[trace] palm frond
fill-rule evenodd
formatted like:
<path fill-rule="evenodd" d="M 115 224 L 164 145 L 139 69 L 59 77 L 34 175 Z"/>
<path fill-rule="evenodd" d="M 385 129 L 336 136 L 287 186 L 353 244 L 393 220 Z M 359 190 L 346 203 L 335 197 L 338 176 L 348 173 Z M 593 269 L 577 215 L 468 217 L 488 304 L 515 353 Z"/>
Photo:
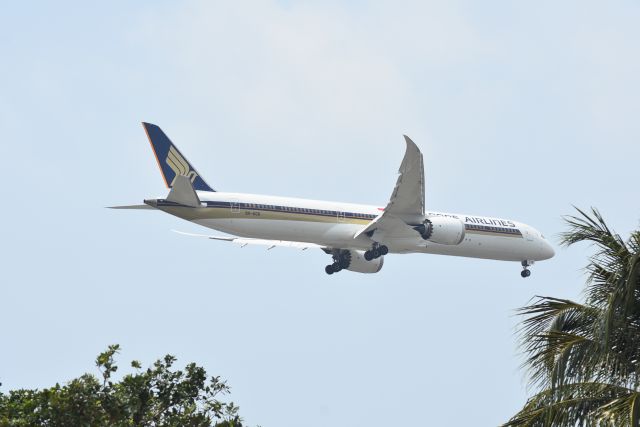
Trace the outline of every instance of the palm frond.
<path fill-rule="evenodd" d="M 528 400 L 524 408 L 519 412 L 508 422 L 503 426 L 514 427 L 519 426 L 536 427 L 615 426 L 634 426 L 631 409 L 634 399 L 635 391 L 626 388 L 604 383 L 590 382 L 570 384 L 558 389 L 542 391 Z M 617 402 L 620 404 L 611 406 L 611 402 Z M 592 422 L 597 419 L 597 423 Z"/>
<path fill-rule="evenodd" d="M 640 230 L 633 233 L 627 242 L 609 228 L 598 210 L 593 207 L 589 214 L 577 208 L 579 215 L 564 217 L 570 229 L 560 236 L 562 245 L 569 246 L 579 242 L 589 242 L 595 245 L 597 251 L 589 259 L 586 269 L 588 276 L 584 303 L 551 297 L 538 297 L 533 303 L 518 310 L 518 314 L 524 316 L 519 329 L 520 347 L 525 356 L 524 367 L 528 370 L 530 386 L 539 390 L 505 426 L 593 426 L 600 427 L 619 426 L 640 427 Z"/>
<path fill-rule="evenodd" d="M 535 387 L 551 387 L 562 383 L 565 376 L 570 372 L 575 377 L 583 379 L 588 377 L 588 373 L 581 371 L 581 367 L 586 366 L 584 362 L 597 354 L 597 345 L 592 338 L 592 324 L 599 317 L 599 312 L 596 308 L 566 300 L 549 297 L 538 297 L 536 302 L 519 310 L 520 315 L 528 316 L 522 322 L 522 326 L 519 332 L 522 352 L 527 356 L 523 365 L 527 369 L 530 378 L 529 385 Z"/>
<path fill-rule="evenodd" d="M 630 390 L 594 411 L 594 418 L 601 422 L 606 422 L 612 425 L 624 427 L 624 426 L 637 427 L 640 423 L 640 393 Z"/>
<path fill-rule="evenodd" d="M 567 215 L 563 217 L 569 226 L 569 230 L 560 234 L 560 240 L 562 245 L 569 246 L 579 242 L 588 241 L 598 245 L 601 249 L 605 249 L 614 254 L 629 251 L 625 243 L 620 236 L 609 228 L 599 211 L 595 208 L 591 207 L 591 215 L 574 206 L 580 216 Z"/>

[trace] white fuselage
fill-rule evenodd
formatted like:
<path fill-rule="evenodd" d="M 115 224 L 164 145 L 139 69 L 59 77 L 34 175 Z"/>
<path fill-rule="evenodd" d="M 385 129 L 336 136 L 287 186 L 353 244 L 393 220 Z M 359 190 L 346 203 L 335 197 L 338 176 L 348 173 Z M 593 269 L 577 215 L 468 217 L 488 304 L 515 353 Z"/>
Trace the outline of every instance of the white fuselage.
<path fill-rule="evenodd" d="M 362 235 L 354 239 L 360 230 L 381 214 L 383 209 L 373 206 L 261 195 L 197 191 L 202 206 L 198 208 L 180 207 L 158 198 L 157 208 L 200 225 L 241 237 L 313 243 L 328 247 L 366 250 L 371 248 L 373 241 L 369 236 Z M 555 253 L 541 233 L 526 224 L 510 220 L 472 215 L 454 214 L 428 211 L 426 217 L 446 216 L 456 218 L 464 223 L 465 231 L 463 241 L 456 245 L 444 245 L 425 240 L 417 233 L 406 236 L 385 238 L 383 242 L 389 249 L 389 253 L 426 253 L 510 261 L 537 261 L 551 258 Z"/>

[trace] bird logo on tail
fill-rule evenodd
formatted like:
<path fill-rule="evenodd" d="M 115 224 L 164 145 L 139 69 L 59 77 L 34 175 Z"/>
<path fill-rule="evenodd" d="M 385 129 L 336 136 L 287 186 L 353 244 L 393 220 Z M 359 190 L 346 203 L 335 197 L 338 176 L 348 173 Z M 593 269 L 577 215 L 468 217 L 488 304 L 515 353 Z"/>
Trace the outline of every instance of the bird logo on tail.
<path fill-rule="evenodd" d="M 172 146 L 171 146 L 165 161 L 168 166 L 172 169 L 175 174 L 174 178 L 171 184 L 172 187 L 177 176 L 182 175 L 187 176 L 193 184 L 198 175 L 195 171 L 191 170 L 189 164 L 179 152 Z"/>

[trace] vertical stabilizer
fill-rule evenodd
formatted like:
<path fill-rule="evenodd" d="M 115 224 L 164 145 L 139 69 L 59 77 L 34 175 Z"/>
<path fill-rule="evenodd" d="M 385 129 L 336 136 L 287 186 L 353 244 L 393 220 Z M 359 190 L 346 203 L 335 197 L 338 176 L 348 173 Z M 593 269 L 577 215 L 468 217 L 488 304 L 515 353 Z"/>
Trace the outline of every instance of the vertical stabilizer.
<path fill-rule="evenodd" d="M 168 188 L 173 188 L 176 178 L 181 175 L 186 176 L 190 181 L 195 190 L 204 191 L 216 191 L 209 186 L 195 169 L 180 152 L 177 148 L 160 128 L 153 124 L 142 122 L 143 126 L 150 142 L 165 182 Z"/>

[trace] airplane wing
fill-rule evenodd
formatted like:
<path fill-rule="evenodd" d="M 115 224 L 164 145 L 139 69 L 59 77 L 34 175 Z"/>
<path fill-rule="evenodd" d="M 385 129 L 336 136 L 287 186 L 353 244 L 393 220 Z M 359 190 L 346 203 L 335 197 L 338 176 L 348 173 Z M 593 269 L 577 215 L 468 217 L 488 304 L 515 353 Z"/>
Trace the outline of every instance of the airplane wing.
<path fill-rule="evenodd" d="M 416 232 L 408 223 L 416 224 L 422 221 L 425 213 L 425 186 L 423 156 L 416 144 L 405 134 L 406 148 L 405 155 L 399 169 L 399 174 L 396 184 L 389 201 L 382 214 L 357 233 L 356 238 L 364 234 L 376 232 L 387 237 L 399 238 L 416 236 Z"/>
<path fill-rule="evenodd" d="M 249 245 L 267 246 L 269 250 L 275 247 L 286 247 L 304 250 L 311 248 L 324 249 L 329 249 L 328 247 L 312 243 L 287 241 L 250 238 L 244 238 L 232 236 L 223 236 L 188 233 L 175 230 L 171 230 L 179 234 L 194 237 L 202 237 L 214 240 L 228 241 L 239 245 L 242 247 Z"/>
<path fill-rule="evenodd" d="M 405 140 L 407 145 L 405 155 L 398 171 L 399 175 L 394 189 L 391 196 L 390 200 L 385 209 L 385 213 L 396 215 L 401 217 L 410 216 L 423 216 L 425 212 L 425 184 L 424 175 L 423 156 L 416 144 L 408 137 L 404 135 Z"/>

